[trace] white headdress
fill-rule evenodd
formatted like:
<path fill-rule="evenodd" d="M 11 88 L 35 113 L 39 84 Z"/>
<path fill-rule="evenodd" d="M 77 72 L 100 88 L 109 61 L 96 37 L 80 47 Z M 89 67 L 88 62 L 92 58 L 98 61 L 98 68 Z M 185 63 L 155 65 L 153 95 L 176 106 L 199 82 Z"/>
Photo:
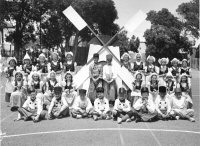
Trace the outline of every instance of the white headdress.
<path fill-rule="evenodd" d="M 13 75 L 15 78 L 16 73 L 21 73 L 23 77 L 24 75 L 24 73 L 22 69 L 22 66 L 16 66 L 16 70 L 14 70 Z"/>
<path fill-rule="evenodd" d="M 189 63 L 189 60 L 185 59 L 183 59 L 181 63 L 185 62 Z"/>
<path fill-rule="evenodd" d="M 7 63 L 9 66 L 10 61 L 13 60 L 17 63 L 17 61 L 15 57 L 10 57 L 7 59 Z"/>
<path fill-rule="evenodd" d="M 32 81 L 32 79 L 33 75 L 37 75 L 39 78 L 40 80 L 41 78 L 41 74 L 37 71 L 32 71 L 29 76 L 29 80 Z"/>
<path fill-rule="evenodd" d="M 27 59 L 31 60 L 30 55 L 29 57 L 28 53 L 26 53 L 23 59 L 23 60 Z"/>
<path fill-rule="evenodd" d="M 154 63 L 156 60 L 154 56 L 150 56 L 150 54 L 147 58 L 147 61 L 149 61 L 149 59 L 152 59 Z"/>
<path fill-rule="evenodd" d="M 166 61 L 166 65 L 167 64 L 169 63 L 169 59 L 167 58 L 162 58 L 158 60 L 158 61 L 160 65 L 162 61 Z"/>
<path fill-rule="evenodd" d="M 41 58 L 45 58 L 46 61 L 47 59 L 44 53 L 41 53 L 37 59 L 38 60 Z"/>
<path fill-rule="evenodd" d="M 124 60 L 122 59 L 126 56 L 128 56 L 130 60 L 131 56 L 126 52 L 121 56 L 121 60 Z"/>
<path fill-rule="evenodd" d="M 48 73 L 47 78 L 50 78 L 50 76 L 52 73 L 56 75 L 56 74 L 52 69 L 52 71 Z"/>
<path fill-rule="evenodd" d="M 177 58 L 173 58 L 171 61 L 172 64 L 176 62 L 179 64 L 180 62 Z"/>
<path fill-rule="evenodd" d="M 65 52 L 65 56 L 69 55 L 73 56 L 73 54 L 70 50 L 70 52 Z"/>

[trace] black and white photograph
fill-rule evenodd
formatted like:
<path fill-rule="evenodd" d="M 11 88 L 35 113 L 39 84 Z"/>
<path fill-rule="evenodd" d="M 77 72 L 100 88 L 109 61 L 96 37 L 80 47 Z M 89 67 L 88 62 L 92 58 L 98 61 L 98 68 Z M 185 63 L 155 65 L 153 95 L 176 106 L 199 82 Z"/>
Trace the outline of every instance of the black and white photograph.
<path fill-rule="evenodd" d="M 0 145 L 5 146 L 200 146 L 200 83 L 199 48 L 200 44 L 199 15 L 199 0 L 0 0 L 0 133 Z"/>

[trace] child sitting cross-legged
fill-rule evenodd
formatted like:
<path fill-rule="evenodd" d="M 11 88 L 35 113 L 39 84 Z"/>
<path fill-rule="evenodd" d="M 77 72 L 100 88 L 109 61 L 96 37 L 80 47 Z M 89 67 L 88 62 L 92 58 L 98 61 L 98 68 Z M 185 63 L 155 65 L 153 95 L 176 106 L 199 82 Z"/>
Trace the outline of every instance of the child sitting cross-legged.
<path fill-rule="evenodd" d="M 171 106 L 170 103 L 169 98 L 167 94 L 167 90 L 165 86 L 160 86 L 159 89 L 159 94 L 156 99 L 155 101 L 156 109 L 157 113 L 158 111 L 158 118 L 162 120 L 168 120 L 170 117 Z"/>
<path fill-rule="evenodd" d="M 97 97 L 94 102 L 94 106 L 93 117 L 96 122 L 99 119 L 107 119 L 107 120 L 111 119 L 111 112 L 109 106 L 109 102 L 107 98 L 105 98 L 104 93 L 104 89 L 103 87 L 99 87 L 96 89 Z"/>
<path fill-rule="evenodd" d="M 175 94 L 171 97 L 172 99 L 172 109 L 170 113 L 170 115 L 178 120 L 179 118 L 184 119 L 186 119 L 192 122 L 195 122 L 194 115 L 194 109 L 192 109 L 192 103 L 191 99 L 186 96 L 184 96 L 183 97 L 181 88 L 176 88 L 175 90 Z"/>
<path fill-rule="evenodd" d="M 93 108 L 90 100 L 86 95 L 86 90 L 84 89 L 79 89 L 79 96 L 77 96 L 74 102 L 74 104 L 72 108 L 71 114 L 73 115 L 71 116 L 78 119 L 82 118 L 91 117 Z"/>
<path fill-rule="evenodd" d="M 54 94 L 48 110 L 48 119 L 50 120 L 56 118 L 62 118 L 64 117 L 69 116 L 69 109 L 65 99 L 62 96 L 61 98 L 62 92 L 62 87 L 57 86 L 59 87 L 54 87 Z"/>
<path fill-rule="evenodd" d="M 131 108 L 130 103 L 126 98 L 126 90 L 123 88 L 119 88 L 119 94 L 118 99 L 115 100 L 115 102 L 113 112 L 113 120 L 117 120 L 118 124 L 120 124 L 125 121 L 127 122 L 131 122 L 131 121 L 130 117 L 132 116 L 132 112 Z"/>
<path fill-rule="evenodd" d="M 26 121 L 32 119 L 34 123 L 35 122 L 39 122 L 37 121 L 44 119 L 46 114 L 44 110 L 43 109 L 42 100 L 41 100 L 38 98 L 36 98 L 37 93 L 36 90 L 32 89 L 34 90 L 28 89 L 28 93 L 30 97 L 31 98 L 27 98 L 27 99 L 21 108 L 18 108 L 18 113 L 19 111 L 18 118 L 15 120 L 19 121 L 18 120 L 24 119 L 24 121 Z"/>
<path fill-rule="evenodd" d="M 151 121 L 155 119 L 156 119 L 157 115 L 157 114 L 154 103 L 153 102 L 151 98 L 149 98 L 150 96 L 149 91 L 147 87 L 142 87 L 141 92 L 141 98 L 139 98 L 133 106 L 134 110 L 134 116 L 136 119 L 136 123 L 139 122 L 146 122 Z"/>

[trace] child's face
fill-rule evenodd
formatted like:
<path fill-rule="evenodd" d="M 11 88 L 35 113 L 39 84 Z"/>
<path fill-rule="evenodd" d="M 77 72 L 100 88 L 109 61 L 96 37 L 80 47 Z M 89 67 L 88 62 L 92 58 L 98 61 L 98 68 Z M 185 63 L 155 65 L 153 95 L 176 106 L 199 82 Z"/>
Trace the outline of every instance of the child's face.
<path fill-rule="evenodd" d="M 99 60 L 99 58 L 98 57 L 94 57 L 94 63 L 97 64 Z"/>
<path fill-rule="evenodd" d="M 160 97 L 163 98 L 165 97 L 166 93 L 167 92 L 159 92 Z"/>
<path fill-rule="evenodd" d="M 130 61 L 129 60 L 129 57 L 128 56 L 124 56 L 123 60 L 126 62 Z"/>
<path fill-rule="evenodd" d="M 170 76 L 166 78 L 169 82 L 170 81 L 172 80 L 172 77 Z"/>
<path fill-rule="evenodd" d="M 36 98 L 36 92 L 31 92 L 30 96 L 31 100 L 35 100 Z"/>
<path fill-rule="evenodd" d="M 149 64 L 153 64 L 153 59 L 150 59 L 148 60 Z"/>
<path fill-rule="evenodd" d="M 40 57 L 39 59 L 41 63 L 44 63 L 45 62 L 45 58 L 44 57 Z"/>
<path fill-rule="evenodd" d="M 33 76 L 33 80 L 37 81 L 38 79 L 39 81 L 39 76 L 37 74 L 33 74 L 32 78 Z"/>
<path fill-rule="evenodd" d="M 19 73 L 16 74 L 16 79 L 17 81 L 21 81 L 22 77 L 23 76 Z"/>
<path fill-rule="evenodd" d="M 67 74 L 66 76 L 66 80 L 69 81 L 71 81 L 72 77 L 71 75 Z"/>
<path fill-rule="evenodd" d="M 58 61 L 58 56 L 54 54 L 52 57 L 52 58 L 54 62 Z"/>
<path fill-rule="evenodd" d="M 141 93 L 142 98 L 144 99 L 148 99 L 149 93 L 147 92 L 143 92 L 145 93 Z"/>
<path fill-rule="evenodd" d="M 177 61 L 176 63 L 175 61 L 173 64 L 174 67 L 177 67 L 178 65 Z"/>
<path fill-rule="evenodd" d="M 141 61 L 141 57 L 142 56 L 138 55 L 137 54 L 136 59 L 138 62 Z"/>
<path fill-rule="evenodd" d="M 67 60 L 67 61 L 71 61 L 72 60 L 72 56 L 69 54 L 66 56 Z"/>
<path fill-rule="evenodd" d="M 136 79 L 138 80 L 142 79 L 142 75 L 141 74 L 137 74 Z"/>
<path fill-rule="evenodd" d="M 161 60 L 161 65 L 164 66 L 166 66 L 166 61 L 164 59 L 162 62 Z"/>
<path fill-rule="evenodd" d="M 13 60 L 9 60 L 11 61 L 9 63 L 11 67 L 14 67 L 16 64 L 17 63 Z"/>
<path fill-rule="evenodd" d="M 24 63 L 29 65 L 30 64 L 30 60 L 29 59 L 25 59 L 24 62 Z"/>
<path fill-rule="evenodd" d="M 54 93 L 54 94 L 56 98 L 56 99 L 60 99 L 61 98 L 61 94 L 63 93 L 55 92 Z"/>
<path fill-rule="evenodd" d="M 50 74 L 50 79 L 53 80 L 55 79 L 55 74 L 53 73 Z"/>
<path fill-rule="evenodd" d="M 176 92 L 175 95 L 177 98 L 178 99 L 180 99 L 182 95 L 182 93 L 180 92 Z"/>
<path fill-rule="evenodd" d="M 155 75 L 154 75 L 151 77 L 152 81 L 156 81 L 157 80 L 157 76 Z"/>
<path fill-rule="evenodd" d="M 80 94 L 80 99 L 83 100 L 85 99 L 86 95 L 87 94 L 80 93 L 79 96 Z"/>
<path fill-rule="evenodd" d="M 104 93 L 102 92 L 98 92 L 97 94 L 97 98 L 102 99 L 103 99 L 104 95 Z"/>
<path fill-rule="evenodd" d="M 125 98 L 125 94 L 119 94 L 119 100 L 124 100 Z"/>
<path fill-rule="evenodd" d="M 185 61 L 183 61 L 182 64 L 183 67 L 187 67 L 187 62 Z"/>
<path fill-rule="evenodd" d="M 187 77 L 186 76 L 182 76 L 181 80 L 182 82 L 186 82 L 187 81 Z"/>

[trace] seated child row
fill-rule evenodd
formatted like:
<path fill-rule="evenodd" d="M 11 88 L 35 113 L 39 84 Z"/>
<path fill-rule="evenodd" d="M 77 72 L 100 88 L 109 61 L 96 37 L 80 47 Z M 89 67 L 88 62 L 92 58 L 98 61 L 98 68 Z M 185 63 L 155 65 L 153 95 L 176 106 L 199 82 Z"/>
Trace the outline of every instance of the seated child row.
<path fill-rule="evenodd" d="M 90 100 L 86 95 L 86 89 L 79 89 L 79 95 L 75 94 L 75 98 L 66 99 L 65 93 L 62 93 L 62 87 L 58 86 L 54 88 L 53 97 L 49 105 L 45 105 L 45 101 L 41 98 L 37 98 L 36 90 L 28 89 L 28 98 L 24 103 L 22 107 L 15 107 L 18 111 L 18 119 L 16 120 L 24 119 L 25 121 L 31 119 L 36 122 L 45 118 L 46 117 L 50 120 L 56 118 L 61 118 L 66 117 L 71 115 L 72 117 L 77 119 L 81 118 L 92 117 L 96 121 L 100 119 L 111 119 L 116 120 L 120 124 L 123 122 L 130 122 L 134 119 L 136 122 L 145 121 L 166 120 L 173 119 L 177 119 L 181 118 L 190 120 L 191 122 L 195 122 L 194 115 L 194 111 L 192 108 L 192 103 L 191 99 L 184 96 L 182 94 L 181 88 L 175 88 L 175 94 L 169 96 L 165 86 L 159 86 L 159 93 L 154 103 L 147 87 L 142 87 L 141 94 L 133 105 L 126 99 L 127 93 L 125 88 L 119 88 L 118 97 L 115 101 L 113 109 L 110 107 L 108 99 L 104 95 L 104 87 L 99 87 L 96 89 L 97 97 L 94 102 L 94 107 Z"/>

